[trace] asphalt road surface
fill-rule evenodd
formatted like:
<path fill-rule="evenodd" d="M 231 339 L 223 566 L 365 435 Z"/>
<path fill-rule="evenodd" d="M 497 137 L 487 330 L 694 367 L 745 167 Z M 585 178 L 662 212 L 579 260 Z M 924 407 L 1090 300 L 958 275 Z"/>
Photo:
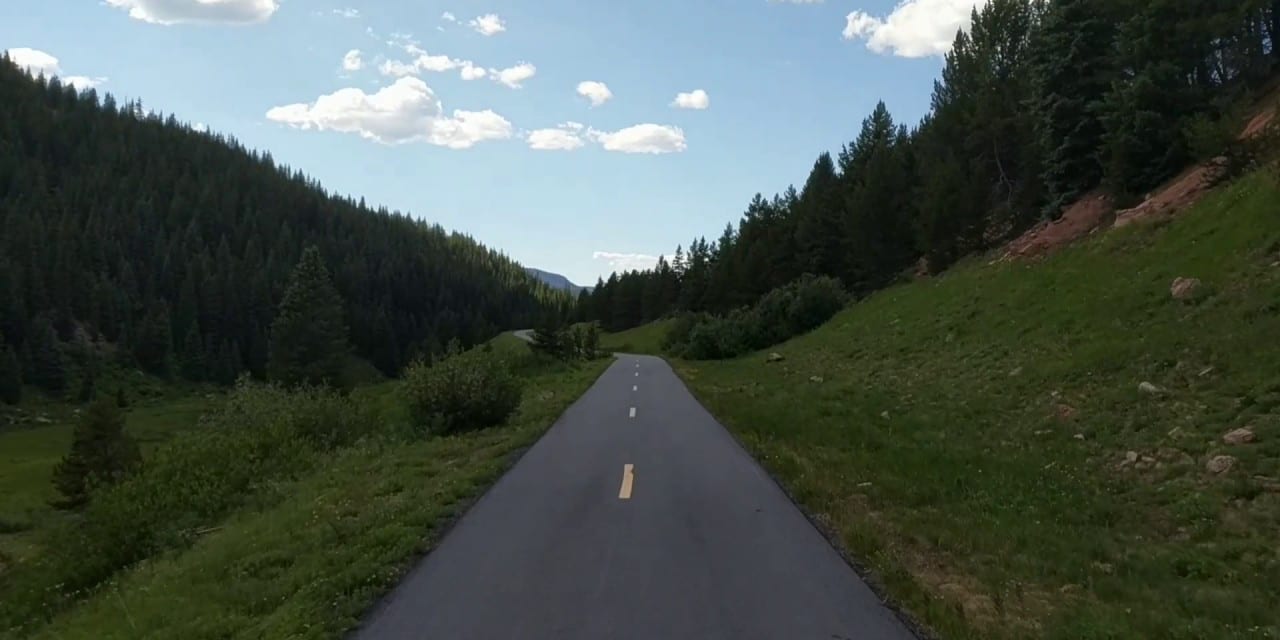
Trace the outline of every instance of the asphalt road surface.
<path fill-rule="evenodd" d="M 504 640 L 508 639 L 673 640 L 684 639 L 877 640 L 914 638 L 755 462 L 689 393 L 665 362 L 655 357 L 620 355 L 615 363 L 457 524 L 443 540 L 372 613 L 353 637 L 368 640 Z"/>

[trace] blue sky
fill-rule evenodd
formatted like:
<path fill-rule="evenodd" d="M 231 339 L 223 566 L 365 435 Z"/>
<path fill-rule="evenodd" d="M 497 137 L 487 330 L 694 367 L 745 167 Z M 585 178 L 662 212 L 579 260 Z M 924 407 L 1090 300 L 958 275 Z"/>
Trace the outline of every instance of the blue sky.
<path fill-rule="evenodd" d="M 0 48 L 30 68 L 60 75 L 231 135 L 319 179 L 325 186 L 465 232 L 528 265 L 562 273 L 585 285 L 617 268 L 643 265 L 697 235 L 716 237 L 728 221 L 736 222 L 754 192 L 772 194 L 803 181 L 815 156 L 855 137 L 860 122 L 882 98 L 899 122 L 913 124 L 923 115 L 947 45 L 956 29 L 964 27 L 975 0 L 644 0 L 601 2 L 586 0 L 429 0 L 356 2 L 352 0 L 23 0 L 0 4 Z"/>

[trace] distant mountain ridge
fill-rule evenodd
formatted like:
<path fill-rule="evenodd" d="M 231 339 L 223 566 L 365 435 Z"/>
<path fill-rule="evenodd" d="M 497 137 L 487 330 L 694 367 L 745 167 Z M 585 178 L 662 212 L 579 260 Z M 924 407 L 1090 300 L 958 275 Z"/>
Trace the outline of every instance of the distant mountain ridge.
<path fill-rule="evenodd" d="M 550 287 L 561 290 L 567 291 L 575 297 L 583 290 L 589 290 L 592 288 L 575 284 L 566 277 L 562 275 L 530 267 L 524 267 L 527 273 Z"/>

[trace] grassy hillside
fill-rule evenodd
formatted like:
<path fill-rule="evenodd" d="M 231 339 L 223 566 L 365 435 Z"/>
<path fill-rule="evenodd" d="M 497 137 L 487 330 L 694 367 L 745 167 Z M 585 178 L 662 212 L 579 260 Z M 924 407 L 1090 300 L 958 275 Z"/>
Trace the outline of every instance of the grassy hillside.
<path fill-rule="evenodd" d="M 1271 176 L 1256 175 L 1214 194 L 1170 224 L 1116 230 L 1035 263 L 970 264 L 937 278 L 887 290 L 845 311 L 819 330 L 773 349 L 786 359 L 769 364 L 763 354 L 720 363 L 677 363 L 682 376 L 708 405 L 872 574 L 894 600 L 945 638 L 1280 638 L 1280 555 L 1275 536 L 1280 527 L 1280 213 L 1280 192 Z M 1173 300 L 1169 288 L 1176 277 L 1198 277 L 1204 283 L 1190 301 Z M 1223 435 L 1242 427 L 1254 431 L 1254 444 L 1227 444 Z M 1232 456 L 1232 467 L 1217 474 L 1208 467 L 1215 456 Z"/>
<path fill-rule="evenodd" d="M 606 359 L 578 365 L 554 364 L 532 357 L 525 344 L 507 335 L 494 339 L 492 349 L 514 361 L 526 384 L 519 411 L 503 426 L 449 437 L 401 438 L 408 415 L 396 381 L 356 388 L 353 402 L 379 425 L 374 433 L 351 446 L 309 453 L 295 468 L 258 484 L 213 526 L 201 526 L 190 545 L 176 545 L 116 574 L 110 581 L 84 594 L 83 600 L 58 610 L 48 625 L 26 618 L 22 629 L 4 629 L 5 604 L 0 596 L 0 638 L 190 638 L 336 638 L 356 623 L 368 605 L 396 583 L 417 556 L 431 548 L 445 526 L 514 461 L 513 455 L 536 440 L 609 364 Z M 46 427 L 2 436 L 39 441 L 26 462 L 43 481 L 23 490 L 38 504 L 48 486 L 44 457 L 62 455 L 56 442 L 63 427 Z M 38 557 L 59 514 L 51 512 L 25 535 L 25 556 Z M 0 479 L 18 476 L 21 454 L 0 456 Z M 5 568 L 0 564 L 0 594 L 7 588 L 24 590 L 19 564 L 6 581 Z"/>
<path fill-rule="evenodd" d="M 29 388 L 20 407 L 0 406 L 0 577 L 6 563 L 28 556 L 36 549 L 37 529 L 59 517 L 48 502 L 57 497 L 51 480 L 54 467 L 69 449 L 74 425 L 85 406 L 47 397 Z M 99 393 L 111 395 L 121 389 L 132 406 L 127 409 L 126 430 L 139 444 L 144 454 L 167 441 L 177 432 L 195 425 L 201 414 L 219 402 L 222 392 L 210 387 L 169 383 L 153 377 L 108 366 L 99 382 Z"/>
<path fill-rule="evenodd" d="M 610 352 L 655 354 L 660 352 L 662 340 L 671 324 L 672 320 L 661 320 L 621 332 L 603 334 L 601 338 L 601 349 Z"/>

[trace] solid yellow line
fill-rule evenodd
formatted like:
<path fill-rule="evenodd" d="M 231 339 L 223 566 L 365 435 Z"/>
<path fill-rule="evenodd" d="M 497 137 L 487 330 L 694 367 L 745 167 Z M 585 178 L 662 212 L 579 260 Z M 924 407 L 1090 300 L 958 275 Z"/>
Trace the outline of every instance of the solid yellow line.
<path fill-rule="evenodd" d="M 619 494 L 619 499 L 626 500 L 631 498 L 634 477 L 632 464 L 625 464 L 624 466 L 622 482 Z"/>

